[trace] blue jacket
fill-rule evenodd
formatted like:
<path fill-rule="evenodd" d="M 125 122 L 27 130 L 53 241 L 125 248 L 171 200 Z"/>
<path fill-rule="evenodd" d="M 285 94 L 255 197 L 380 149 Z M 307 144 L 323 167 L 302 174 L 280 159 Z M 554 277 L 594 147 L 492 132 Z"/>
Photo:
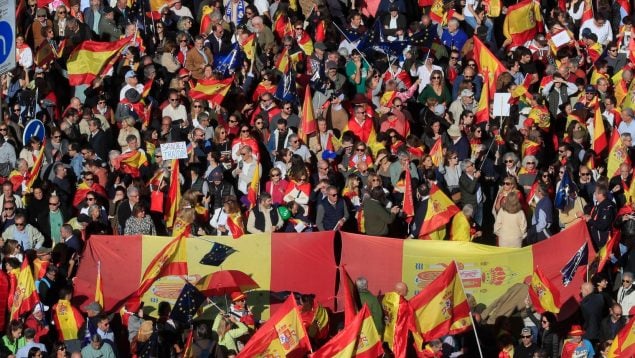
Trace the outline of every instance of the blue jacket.
<path fill-rule="evenodd" d="M 460 52 L 468 39 L 467 34 L 463 30 L 459 28 L 453 35 L 446 29 L 442 32 L 441 40 L 444 46 L 448 47 L 448 50 L 456 49 Z"/>

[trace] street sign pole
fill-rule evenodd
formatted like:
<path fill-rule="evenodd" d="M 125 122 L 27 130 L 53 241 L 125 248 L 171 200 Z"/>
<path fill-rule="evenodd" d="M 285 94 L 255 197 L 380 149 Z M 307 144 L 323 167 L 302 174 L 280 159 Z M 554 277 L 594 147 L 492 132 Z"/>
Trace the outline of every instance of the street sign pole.
<path fill-rule="evenodd" d="M 0 0 L 0 75 L 4 74 L 12 70 L 16 67 L 15 41 L 16 17 L 16 4 L 15 0 Z M 3 102 L 0 97 L 0 120 L 3 120 Z"/>

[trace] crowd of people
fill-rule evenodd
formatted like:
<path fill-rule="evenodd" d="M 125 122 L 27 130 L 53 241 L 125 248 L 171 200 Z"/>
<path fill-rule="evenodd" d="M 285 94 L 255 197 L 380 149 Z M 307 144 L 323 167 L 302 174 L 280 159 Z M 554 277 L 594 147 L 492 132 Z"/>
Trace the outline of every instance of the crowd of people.
<path fill-rule="evenodd" d="M 111 357 L 121 355 L 175 357 L 185 350 L 183 328 L 170 319 L 170 304 L 160 303 L 157 319 L 144 319 L 143 311 L 129 313 L 114 321 L 97 302 L 81 308 L 88 316 L 74 333 L 54 322 L 61 309 L 71 309 L 73 278 L 81 262 L 82 252 L 92 235 L 170 235 L 175 217 L 192 226 L 191 235 L 234 236 L 269 232 L 348 231 L 394 239 L 462 240 L 518 249 L 544 240 L 584 219 L 597 252 L 612 238 L 621 237 L 604 269 L 581 287 L 580 313 L 564 327 L 550 311 L 538 315 L 527 301 L 521 329 L 513 329 L 506 319 L 493 326 L 486 351 L 505 357 L 604 357 L 613 338 L 635 312 L 633 240 L 635 232 L 633 172 L 635 124 L 633 84 L 632 18 L 620 0 L 527 2 L 537 9 L 530 35 L 520 44 L 505 20 L 516 2 L 378 0 L 372 1 L 220 0 L 171 0 L 165 3 L 118 0 L 19 1 L 16 8 L 16 68 L 2 75 L 2 120 L 0 124 L 1 236 L 3 267 L 0 276 L 0 329 L 6 328 L 0 355 L 21 357 L 54 356 Z M 194 356 L 235 356 L 259 323 L 250 316 L 239 291 L 215 321 L 194 326 Z M 128 37 L 131 42 L 88 82 L 70 86 L 68 65 L 87 41 L 112 42 Z M 24 259 L 32 266 L 41 302 L 29 313 L 9 321 L 9 292 Z M 328 313 L 309 296 L 300 298 L 314 348 L 328 339 Z M 454 336 L 426 344 L 428 356 L 476 356 L 473 345 Z M 432 231 L 423 232 L 428 212 L 438 210 L 439 195 L 458 210 Z M 379 303 L 362 277 L 356 282 L 380 332 L 384 321 Z M 175 160 L 163 158 L 161 144 L 185 142 L 188 149 L 175 174 Z M 217 83 L 231 77 L 231 86 L 225 95 L 191 95 L 199 84 Z M 483 67 L 482 44 L 503 69 L 493 80 Z M 24 139 L 25 127 L 36 118 L 44 124 L 44 131 Z M 505 98 L 503 114 L 494 109 L 495 98 Z M 175 203 L 173 182 L 180 186 L 181 200 Z M 488 331 L 474 312 L 479 330 Z"/>

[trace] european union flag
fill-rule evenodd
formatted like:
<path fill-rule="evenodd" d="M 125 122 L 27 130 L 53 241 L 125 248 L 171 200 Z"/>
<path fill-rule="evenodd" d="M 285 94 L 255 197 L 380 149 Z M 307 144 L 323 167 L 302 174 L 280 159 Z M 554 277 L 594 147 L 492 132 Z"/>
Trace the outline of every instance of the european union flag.
<path fill-rule="evenodd" d="M 571 178 L 568 170 L 565 169 L 562 180 L 561 180 L 559 188 L 556 194 L 555 199 L 554 206 L 558 209 L 563 210 L 567 203 L 569 196 L 569 191 L 574 190 Z"/>
<path fill-rule="evenodd" d="M 200 261 L 201 264 L 213 266 L 220 266 L 224 262 L 227 257 L 237 251 L 229 246 L 222 244 L 218 243 L 214 243 L 209 253 L 205 254 Z"/>
<path fill-rule="evenodd" d="M 277 86 L 276 92 L 274 97 L 281 101 L 287 101 L 294 104 L 298 104 L 298 100 L 296 88 L 296 84 L 293 72 L 287 71 L 282 77 Z"/>
<path fill-rule="evenodd" d="M 225 76 L 227 76 L 233 72 L 239 67 L 242 62 L 242 51 L 240 51 L 238 43 L 236 43 L 231 51 L 227 55 L 223 55 L 217 56 L 214 60 L 214 68 Z"/>
<path fill-rule="evenodd" d="M 571 258 L 561 270 L 562 278 L 563 285 L 566 287 L 573 279 L 577 270 L 580 265 L 586 265 L 588 262 L 588 247 L 586 241 L 581 248 L 577 250 L 573 257 Z"/>
<path fill-rule="evenodd" d="M 188 282 L 185 285 L 181 291 L 177 300 L 170 314 L 170 318 L 176 321 L 189 324 L 192 320 L 197 311 L 206 298 L 196 287 Z"/>

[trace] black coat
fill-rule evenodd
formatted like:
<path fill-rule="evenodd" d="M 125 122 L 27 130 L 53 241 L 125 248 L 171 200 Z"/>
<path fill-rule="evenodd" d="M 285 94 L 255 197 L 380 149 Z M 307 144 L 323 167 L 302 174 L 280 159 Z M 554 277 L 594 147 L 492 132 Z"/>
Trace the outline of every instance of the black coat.
<path fill-rule="evenodd" d="M 98 156 L 103 160 L 108 160 L 109 143 L 109 139 L 106 135 L 103 130 L 99 129 L 96 133 L 89 136 L 89 144 L 93 149 Z"/>
<path fill-rule="evenodd" d="M 614 339 L 617 332 L 618 332 L 623 328 L 626 323 L 626 318 L 622 315 L 615 324 L 615 328 L 614 332 L 611 328 L 611 322 L 612 322 L 610 317 L 606 317 L 601 321 L 600 328 L 600 341 L 605 341 Z"/>
<path fill-rule="evenodd" d="M 591 293 L 582 299 L 581 304 L 581 311 L 584 323 L 583 328 L 585 332 L 583 338 L 593 341 L 600 339 L 600 322 L 602 319 L 603 313 L 605 310 L 605 301 L 602 295 L 598 293 Z"/>

